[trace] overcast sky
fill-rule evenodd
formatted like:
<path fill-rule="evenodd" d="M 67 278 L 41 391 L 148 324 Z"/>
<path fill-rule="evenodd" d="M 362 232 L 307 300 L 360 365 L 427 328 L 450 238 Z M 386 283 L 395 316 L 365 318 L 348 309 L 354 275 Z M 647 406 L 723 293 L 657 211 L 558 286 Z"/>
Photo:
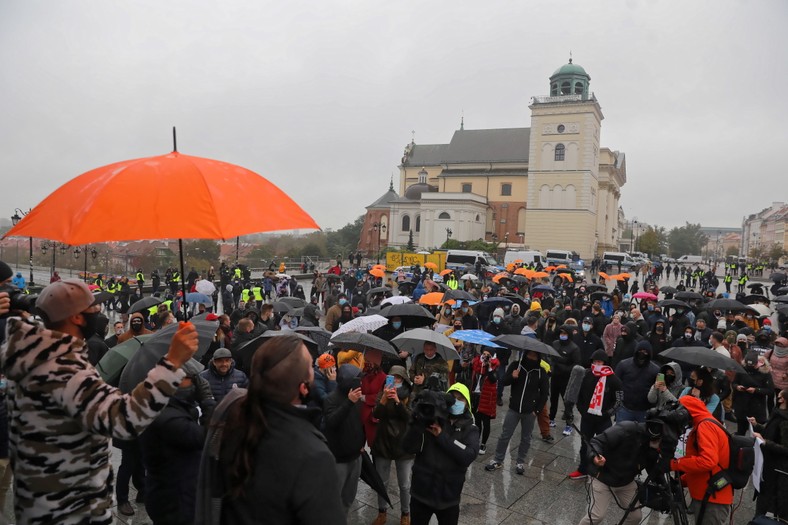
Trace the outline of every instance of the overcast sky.
<path fill-rule="evenodd" d="M 325 228 L 339 228 L 365 212 L 364 207 L 385 192 L 413 130 L 417 143 L 447 143 L 458 126 L 464 110 L 466 129 L 530 127 L 529 97 L 549 94 L 548 77 L 572 55 L 586 69 L 603 111 L 602 146 L 627 153 L 628 177 L 620 200 L 627 217 L 671 227 L 689 221 L 709 226 L 740 226 L 742 217 L 786 198 L 785 156 L 788 145 L 788 60 L 785 56 L 788 1 L 780 0 L 487 1 L 200 1 L 81 1 L 4 0 L 0 5 L 0 165 L 4 190 L 0 191 L 0 217 L 33 206 L 66 181 L 87 170 L 121 160 L 171 152 L 171 126 L 177 125 L 180 152 L 232 162 L 256 171 L 286 191 Z M 128 205 L 137 206 L 137 196 L 129 196 Z"/>

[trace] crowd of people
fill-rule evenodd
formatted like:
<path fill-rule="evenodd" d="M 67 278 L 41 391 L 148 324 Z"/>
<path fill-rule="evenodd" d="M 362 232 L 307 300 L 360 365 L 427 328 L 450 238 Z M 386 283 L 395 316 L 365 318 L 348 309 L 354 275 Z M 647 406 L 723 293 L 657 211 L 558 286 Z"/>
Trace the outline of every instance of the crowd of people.
<path fill-rule="evenodd" d="M 114 491 L 119 513 L 133 515 L 130 482 L 154 523 L 345 523 L 369 462 L 383 486 L 399 492 L 400 523 L 457 523 L 467 467 L 487 451 L 492 422 L 502 410 L 503 425 L 485 469 L 490 475 L 503 468 L 510 441 L 520 431 L 513 472 L 524 476 L 534 427 L 546 443 L 579 431 L 582 445 L 572 480 L 589 479 L 590 505 L 582 523 L 598 523 L 615 503 L 625 506 L 637 492 L 635 477 L 654 466 L 662 435 L 649 410 L 682 406 L 691 415 L 683 454 L 666 460 L 686 480 L 693 513 L 704 512 L 705 523 L 728 523 L 734 494 L 729 486 L 707 496 L 708 480 L 727 467 L 727 434 L 706 419 L 735 423 L 736 434 L 752 433 L 763 440 L 764 465 L 756 511 L 787 518 L 788 477 L 780 474 L 788 465 L 788 315 L 777 307 L 771 316 L 754 307 L 772 302 L 757 287 L 742 291 L 718 308 L 713 301 L 728 299 L 713 271 L 700 273 L 696 282 L 647 272 L 641 288 L 637 275 L 597 273 L 587 280 L 566 268 L 529 268 L 517 263 L 492 276 L 413 267 L 410 277 L 387 278 L 384 270 L 355 262 L 344 268 L 340 262 L 326 274 L 314 271 L 309 295 L 293 277 L 269 272 L 256 281 L 243 268 L 221 265 L 215 300 L 191 312 L 217 324 L 216 333 L 200 359 L 195 361 L 196 335 L 182 312 L 177 288 L 159 304 L 130 314 L 131 300 L 108 333 L 112 314 L 80 280 L 60 280 L 45 288 L 35 304 L 42 323 L 19 311 L 1 322 L 7 337 L 0 358 L 6 376 L 11 469 L 0 480 L 0 493 L 13 470 L 15 511 L 20 522 L 109 523 Z M 130 395 L 105 384 L 94 368 L 111 348 L 133 337 L 151 333 L 182 320 L 169 352 Z M 370 332 L 392 348 L 327 345 L 329 336 L 364 317 L 385 319 Z M 738 372 L 663 356 L 673 349 L 697 348 L 724 356 L 743 367 Z M 452 355 L 431 341 L 405 352 L 395 339 L 417 325 L 443 333 L 452 343 Z M 108 460 L 110 442 L 123 452 L 117 483 L 112 482 Z M 388 310 L 401 301 L 423 306 L 424 314 L 388 315 Z M 461 335 L 472 330 L 483 332 L 485 341 L 512 335 L 514 343 L 465 342 Z M 387 524 L 389 507 L 381 491 L 374 525 Z M 0 293 L 0 315 L 12 309 L 7 293 Z M 74 469 L 55 473 L 49 466 L 65 461 Z M 769 291 L 775 297 L 786 284 L 783 277 Z M 626 523 L 638 523 L 643 515 L 635 508 Z M 10 282 L 13 273 L 0 267 L 0 281 Z M 187 275 L 189 291 L 201 279 Z M 61 349 L 50 357 L 47 344 Z M 284 296 L 302 301 L 286 305 Z M 48 389 L 36 388 L 44 376 Z M 143 286 L 129 295 L 144 296 Z"/>

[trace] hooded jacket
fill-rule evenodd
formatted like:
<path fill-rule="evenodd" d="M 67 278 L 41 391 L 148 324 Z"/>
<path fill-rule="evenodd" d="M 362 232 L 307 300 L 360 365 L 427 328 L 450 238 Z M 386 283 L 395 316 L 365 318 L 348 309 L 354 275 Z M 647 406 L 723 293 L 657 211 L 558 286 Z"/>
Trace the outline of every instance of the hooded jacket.
<path fill-rule="evenodd" d="M 630 321 L 625 324 L 626 336 L 622 333 L 616 340 L 613 356 L 613 366 L 617 366 L 622 361 L 634 356 L 637 343 L 643 339 L 639 336 L 636 323 L 632 321 Z"/>
<path fill-rule="evenodd" d="M 703 421 L 714 418 L 701 400 L 691 396 L 683 396 L 679 401 L 688 411 L 692 420 L 692 429 L 687 439 L 686 446 L 686 454 L 683 458 L 671 460 L 670 470 L 683 472 L 682 479 L 688 488 L 692 498 L 696 500 L 703 500 L 708 486 L 709 477 L 729 467 L 730 451 L 728 437 L 723 429 L 712 421 Z M 710 496 L 709 502 L 721 504 L 731 504 L 733 499 L 733 487 L 729 485 Z"/>
<path fill-rule="evenodd" d="M 324 400 L 324 433 L 328 442 L 329 448 L 334 455 L 338 463 L 350 462 L 359 457 L 366 440 L 361 417 L 361 401 L 354 403 L 347 397 L 351 389 L 360 388 L 361 376 L 360 369 L 352 365 L 346 364 L 340 366 L 337 373 L 337 388 Z"/>
<path fill-rule="evenodd" d="M 648 467 L 649 453 L 649 439 L 645 424 L 631 421 L 625 421 L 616 424 L 591 439 L 590 444 L 587 448 L 587 457 L 589 461 L 589 474 L 610 487 L 622 487 L 632 482 L 637 474 Z M 597 454 L 604 456 L 606 460 L 604 467 L 597 467 L 592 461 Z"/>
<path fill-rule="evenodd" d="M 33 321 L 10 318 L 7 327 L 7 343 L 0 354 L 0 363 L 8 378 L 9 436 L 16 480 L 15 503 L 18 523 L 56 523 L 61 524 L 112 523 L 113 477 L 109 457 L 109 438 L 130 439 L 137 437 L 162 411 L 185 375 L 163 357 L 131 394 L 123 394 L 116 388 L 106 384 L 87 360 L 87 347 L 84 340 L 47 329 Z"/>
<path fill-rule="evenodd" d="M 549 393 L 549 385 L 548 374 L 540 365 L 540 361 L 531 361 L 524 357 L 509 364 L 503 380 L 503 386 L 511 386 L 509 408 L 520 414 L 540 412 L 547 400 Z M 513 371 L 520 368 L 518 378 L 513 378 Z"/>
<path fill-rule="evenodd" d="M 670 385 L 666 384 L 667 389 L 664 391 L 657 390 L 653 384 L 648 393 L 648 401 L 658 409 L 662 409 L 665 405 L 678 399 L 683 389 L 683 376 L 681 368 L 679 364 L 675 362 L 671 362 L 659 368 L 659 373 L 665 374 L 668 369 L 672 370 L 676 377 Z"/>
<path fill-rule="evenodd" d="M 648 400 L 648 393 L 656 378 L 659 368 L 656 364 L 651 361 L 651 348 L 647 341 L 641 341 L 638 345 L 637 353 L 641 348 L 647 351 L 648 355 L 648 359 L 645 364 L 639 365 L 634 357 L 629 358 L 622 361 L 615 367 L 615 373 L 621 381 L 623 386 L 623 406 L 629 410 L 638 411 L 645 411 L 651 406 Z"/>
<path fill-rule="evenodd" d="M 581 361 L 581 357 L 580 350 L 576 344 L 572 341 L 572 334 L 567 334 L 568 338 L 566 341 L 560 341 L 560 333 L 558 338 L 552 344 L 552 346 L 560 356 L 551 356 L 551 364 L 554 376 L 568 378 L 572 372 L 572 368 L 576 365 L 580 365 Z"/>
<path fill-rule="evenodd" d="M 622 396 L 622 385 L 620 379 L 614 374 L 606 377 L 603 403 L 601 409 L 604 416 L 598 416 L 586 413 L 594 393 L 599 377 L 595 376 L 592 370 L 589 369 L 585 371 L 578 395 L 577 404 L 578 411 L 585 417 L 600 418 L 600 417 L 609 418 L 614 412 Z M 609 358 L 604 350 L 597 350 L 591 357 L 591 361 L 597 360 L 604 361 L 606 365 L 609 363 Z"/>

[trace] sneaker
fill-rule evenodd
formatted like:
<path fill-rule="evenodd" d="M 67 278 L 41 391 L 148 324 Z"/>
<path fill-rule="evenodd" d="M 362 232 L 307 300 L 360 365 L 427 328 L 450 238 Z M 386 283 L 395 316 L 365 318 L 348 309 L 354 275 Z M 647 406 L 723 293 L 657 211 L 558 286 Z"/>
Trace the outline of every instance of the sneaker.
<path fill-rule="evenodd" d="M 502 462 L 493 461 L 492 462 L 485 466 L 485 470 L 488 471 L 493 471 L 501 469 L 503 466 Z"/>
<path fill-rule="evenodd" d="M 400 525 L 411 525 L 410 515 L 408 514 L 403 514 L 401 517 Z"/>
<path fill-rule="evenodd" d="M 554 420 L 550 420 L 549 423 L 549 427 L 551 428 L 555 428 L 556 426 L 555 422 Z"/>
<path fill-rule="evenodd" d="M 524 475 L 524 469 L 525 471 L 524 464 L 522 463 L 517 463 L 516 466 L 516 474 L 521 475 L 521 476 Z"/>
<path fill-rule="evenodd" d="M 126 516 L 134 516 L 135 512 L 129 501 L 126 501 L 117 505 L 118 512 Z"/>
<path fill-rule="evenodd" d="M 379 511 L 379 513 L 376 518 L 372 523 L 371 525 L 385 525 L 387 520 L 387 513 L 384 511 Z"/>
<path fill-rule="evenodd" d="M 566 436 L 568 436 L 572 434 L 572 431 L 573 429 L 571 425 L 566 425 L 563 431 L 563 435 Z"/>
<path fill-rule="evenodd" d="M 544 436 L 543 435 L 541 439 L 546 442 L 551 443 L 555 441 L 555 438 L 550 434 Z"/>
<path fill-rule="evenodd" d="M 484 444 L 480 444 L 479 451 L 479 455 L 484 455 L 486 452 L 486 445 Z"/>
<path fill-rule="evenodd" d="M 568 475 L 568 478 L 574 480 L 579 480 L 587 478 L 587 475 L 582 473 L 578 470 L 576 470 Z"/>

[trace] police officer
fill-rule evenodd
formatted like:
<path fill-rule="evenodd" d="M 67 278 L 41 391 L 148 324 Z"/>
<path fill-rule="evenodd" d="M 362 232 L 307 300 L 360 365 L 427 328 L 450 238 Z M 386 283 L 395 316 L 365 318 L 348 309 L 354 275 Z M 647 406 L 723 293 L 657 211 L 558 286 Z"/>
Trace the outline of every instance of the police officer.
<path fill-rule="evenodd" d="M 141 268 L 138 268 L 136 275 L 137 285 L 139 292 L 140 297 L 143 297 L 143 289 L 145 280 L 144 275 L 144 274 Z"/>

